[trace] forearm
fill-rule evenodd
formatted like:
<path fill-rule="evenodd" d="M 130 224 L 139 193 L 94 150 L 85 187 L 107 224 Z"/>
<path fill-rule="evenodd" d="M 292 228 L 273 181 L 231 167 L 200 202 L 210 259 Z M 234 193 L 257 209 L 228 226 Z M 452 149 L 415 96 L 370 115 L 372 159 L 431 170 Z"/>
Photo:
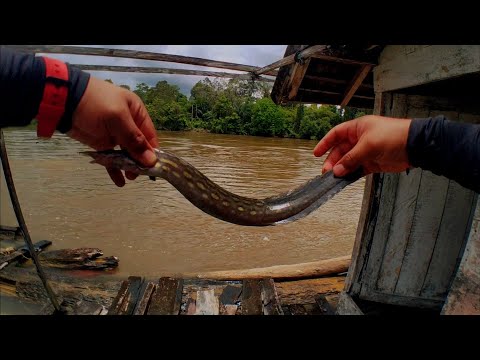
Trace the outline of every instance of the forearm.
<path fill-rule="evenodd" d="M 18 53 L 0 46 L 0 127 L 17 126 L 23 126 L 28 125 L 37 114 L 38 110 L 43 94 L 45 83 L 45 66 L 42 60 L 34 55 Z M 67 63 L 70 83 L 67 100 L 64 113 L 57 127 L 58 130 L 64 133 L 70 130 L 72 115 L 85 91 L 89 78 L 89 74 L 73 67 Z"/>
<path fill-rule="evenodd" d="M 413 119 L 410 126 L 407 147 L 408 157 L 412 166 L 421 168 L 456 181 L 461 185 L 480 193 L 480 125 L 455 122 L 447 120 L 444 116 L 438 116 L 434 118 L 420 119 Z"/>

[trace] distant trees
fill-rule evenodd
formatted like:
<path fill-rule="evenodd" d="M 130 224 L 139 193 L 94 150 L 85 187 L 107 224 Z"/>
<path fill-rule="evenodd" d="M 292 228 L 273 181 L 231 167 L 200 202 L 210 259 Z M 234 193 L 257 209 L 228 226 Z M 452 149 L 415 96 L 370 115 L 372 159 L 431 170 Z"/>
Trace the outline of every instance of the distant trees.
<path fill-rule="evenodd" d="M 206 78 L 195 84 L 191 90 L 189 98 L 182 94 L 178 86 L 171 84 L 164 80 L 158 82 L 154 87 L 140 82 L 133 91 L 144 102 L 156 128 L 160 130 L 170 130 L 174 131 L 196 129 L 204 129 L 213 133 L 300 138 L 307 139 L 320 139 L 333 127 L 342 122 L 364 115 L 361 110 L 353 108 L 342 109 L 336 106 L 326 105 L 293 105 L 281 106 L 274 104 L 270 97 L 271 84 L 236 79 L 224 80 Z M 130 90 L 128 84 L 119 86 Z M 113 82 L 109 78 L 105 81 Z"/>

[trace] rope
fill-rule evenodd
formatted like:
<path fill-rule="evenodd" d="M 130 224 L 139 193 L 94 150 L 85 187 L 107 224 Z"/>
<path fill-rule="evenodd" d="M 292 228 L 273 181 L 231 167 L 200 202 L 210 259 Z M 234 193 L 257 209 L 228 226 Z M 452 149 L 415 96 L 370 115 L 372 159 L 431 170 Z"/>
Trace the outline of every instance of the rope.
<path fill-rule="evenodd" d="M 57 314 L 63 313 L 63 310 L 61 309 L 56 297 L 48 282 L 45 274 L 41 266 L 31 239 L 21 210 L 20 205 L 15 189 L 11 171 L 9 164 L 4 139 L 3 132 L 0 128 L 0 156 L 7 186 L 10 196 L 13 208 L 14 209 L 19 226 L 23 234 L 24 239 L 27 244 L 30 254 L 36 267 L 37 272 L 43 284 L 49 298 Z"/>

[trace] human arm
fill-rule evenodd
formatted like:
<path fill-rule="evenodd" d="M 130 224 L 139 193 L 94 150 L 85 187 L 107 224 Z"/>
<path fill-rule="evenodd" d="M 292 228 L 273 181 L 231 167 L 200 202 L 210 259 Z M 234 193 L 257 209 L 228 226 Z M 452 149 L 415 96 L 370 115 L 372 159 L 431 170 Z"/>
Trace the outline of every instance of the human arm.
<path fill-rule="evenodd" d="M 362 166 L 364 174 L 379 172 L 401 172 L 411 167 L 418 167 L 449 178 L 468 188 L 480 192 L 480 125 L 454 122 L 447 120 L 444 116 L 422 119 L 400 119 L 371 115 L 367 115 L 341 124 L 332 129 L 317 145 L 314 150 L 314 156 L 321 156 L 331 149 L 324 163 L 323 172 L 332 170 L 336 176 L 344 176 Z"/>
<path fill-rule="evenodd" d="M 159 146 L 155 129 L 146 109 L 140 98 L 132 92 L 91 76 L 87 73 L 67 64 L 69 74 L 68 95 L 65 107 L 65 111 L 58 124 L 57 130 L 97 150 L 104 150 L 113 148 L 118 145 L 125 149 L 138 161 L 145 166 L 152 166 L 157 161 L 152 149 Z M 37 115 L 46 81 L 45 66 L 41 58 L 28 54 L 18 53 L 0 46 L 0 127 L 28 125 Z M 120 170 L 112 169 L 106 169 L 117 187 L 125 185 L 125 180 Z M 133 180 L 137 175 L 127 173 L 126 178 Z"/>

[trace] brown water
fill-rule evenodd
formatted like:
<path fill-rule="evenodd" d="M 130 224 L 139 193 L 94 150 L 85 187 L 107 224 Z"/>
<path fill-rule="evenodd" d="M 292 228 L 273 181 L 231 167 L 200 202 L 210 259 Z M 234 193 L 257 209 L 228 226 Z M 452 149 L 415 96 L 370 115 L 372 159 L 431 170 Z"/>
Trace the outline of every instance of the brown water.
<path fill-rule="evenodd" d="M 118 188 L 112 183 L 103 167 L 89 163 L 89 159 L 77 153 L 88 148 L 65 136 L 57 134 L 49 141 L 37 139 L 34 130 L 5 130 L 4 134 L 16 187 L 26 221 L 34 241 L 48 239 L 53 241 L 52 249 L 80 247 L 99 247 L 106 256 L 115 255 L 121 260 L 117 275 L 160 276 L 165 273 L 199 272 L 260 267 L 313 261 L 351 254 L 362 201 L 364 182 L 363 178 L 351 185 L 309 216 L 293 223 L 270 227 L 253 228 L 230 224 L 209 216 L 193 206 L 166 181 L 159 179 L 155 182 L 143 177 L 128 182 L 124 188 Z M 218 135 L 199 133 L 158 132 L 161 146 L 183 157 L 221 186 L 240 195 L 261 198 L 274 195 L 298 186 L 320 173 L 324 158 L 317 159 L 311 154 L 316 141 Z M 12 211 L 2 172 L 0 224 L 16 226 L 15 216 Z"/>

